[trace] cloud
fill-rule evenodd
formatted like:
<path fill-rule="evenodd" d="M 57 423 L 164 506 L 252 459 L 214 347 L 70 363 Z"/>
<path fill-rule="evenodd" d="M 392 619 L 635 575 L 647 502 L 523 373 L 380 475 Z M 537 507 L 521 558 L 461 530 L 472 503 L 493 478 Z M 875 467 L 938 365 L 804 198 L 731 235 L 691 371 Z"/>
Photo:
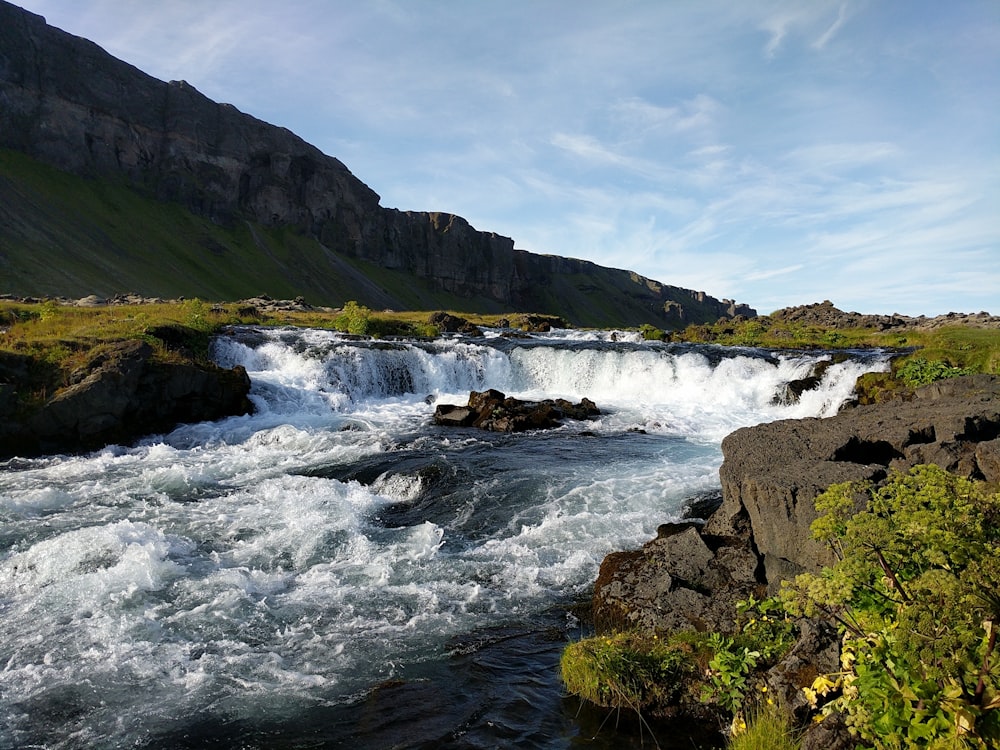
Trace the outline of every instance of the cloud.
<path fill-rule="evenodd" d="M 818 28 L 823 30 L 810 46 L 814 51 L 822 51 L 841 29 L 849 18 L 847 3 L 838 3 L 836 18 L 831 22 L 827 21 L 833 8 L 831 3 L 818 0 L 809 3 L 779 4 L 780 8 L 759 21 L 758 28 L 769 35 L 763 50 L 764 57 L 768 60 L 774 60 L 785 43 L 791 36 L 815 34 Z"/>
<path fill-rule="evenodd" d="M 788 152 L 784 158 L 796 164 L 799 168 L 814 171 L 825 171 L 833 169 L 853 168 L 870 165 L 875 162 L 896 158 L 902 156 L 902 150 L 896 143 L 884 142 L 850 143 L 819 143 L 794 149 Z"/>
<path fill-rule="evenodd" d="M 838 14 L 836 19 L 811 46 L 815 49 L 822 50 L 841 28 L 847 20 L 847 8 L 846 4 L 841 4 L 838 10 Z"/>

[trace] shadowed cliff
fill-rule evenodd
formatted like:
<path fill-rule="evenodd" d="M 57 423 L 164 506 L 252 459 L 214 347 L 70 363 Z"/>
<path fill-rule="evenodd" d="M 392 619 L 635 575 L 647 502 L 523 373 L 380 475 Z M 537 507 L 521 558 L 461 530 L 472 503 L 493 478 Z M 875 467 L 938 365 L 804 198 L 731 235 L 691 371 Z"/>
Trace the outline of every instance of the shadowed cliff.
<path fill-rule="evenodd" d="M 312 303 L 335 305 L 352 298 L 376 308 L 450 308 L 495 312 L 517 309 L 559 314 L 580 325 L 636 325 L 647 322 L 665 328 L 755 313 L 749 307 L 584 261 L 517 251 L 512 239 L 473 228 L 461 217 L 444 213 L 402 211 L 381 207 L 378 195 L 337 161 L 286 130 L 210 100 L 184 81 L 164 83 L 111 56 L 96 45 L 47 25 L 44 19 L 0 0 L 0 258 L 5 286 L 0 293 L 73 295 L 130 291 L 153 295 L 235 299 L 263 292 L 279 296 L 307 295 Z"/>

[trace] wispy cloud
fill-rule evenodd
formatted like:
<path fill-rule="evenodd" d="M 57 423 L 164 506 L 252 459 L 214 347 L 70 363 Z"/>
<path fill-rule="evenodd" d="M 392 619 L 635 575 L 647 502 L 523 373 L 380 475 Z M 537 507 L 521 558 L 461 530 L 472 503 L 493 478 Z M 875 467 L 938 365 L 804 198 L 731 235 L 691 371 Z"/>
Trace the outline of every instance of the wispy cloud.
<path fill-rule="evenodd" d="M 814 49 L 822 50 L 841 28 L 847 19 L 847 4 L 841 4 L 838 10 L 836 19 L 812 45 Z"/>

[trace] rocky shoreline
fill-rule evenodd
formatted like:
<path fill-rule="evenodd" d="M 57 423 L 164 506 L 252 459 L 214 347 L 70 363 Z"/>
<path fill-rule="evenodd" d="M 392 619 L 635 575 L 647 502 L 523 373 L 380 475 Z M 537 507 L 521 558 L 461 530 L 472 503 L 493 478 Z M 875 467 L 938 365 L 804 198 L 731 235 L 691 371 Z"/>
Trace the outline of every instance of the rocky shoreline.
<path fill-rule="evenodd" d="M 831 484 L 855 480 L 883 481 L 891 471 L 904 471 L 918 464 L 934 464 L 963 477 L 1000 483 L 1000 375 L 976 375 L 937 382 L 915 390 L 912 399 L 851 408 L 825 419 L 782 420 L 738 430 L 723 440 L 722 504 L 704 520 L 662 526 L 657 537 L 638 550 L 614 553 L 603 560 L 593 597 L 594 621 L 598 634 L 628 627 L 665 633 L 685 629 L 731 633 L 737 618 L 736 603 L 750 596 L 764 597 L 801 572 L 816 572 L 833 561 L 829 550 L 810 538 L 809 525 L 818 516 L 812 501 Z M 839 670 L 839 643 L 835 627 L 823 621 L 802 621 L 798 643 L 765 677 L 769 690 L 802 718 L 809 710 L 802 690 L 818 675 Z M 854 747 L 841 726 L 833 733 L 829 720 L 809 731 L 804 748 Z M 678 706 L 677 711 L 697 715 L 700 706 Z"/>

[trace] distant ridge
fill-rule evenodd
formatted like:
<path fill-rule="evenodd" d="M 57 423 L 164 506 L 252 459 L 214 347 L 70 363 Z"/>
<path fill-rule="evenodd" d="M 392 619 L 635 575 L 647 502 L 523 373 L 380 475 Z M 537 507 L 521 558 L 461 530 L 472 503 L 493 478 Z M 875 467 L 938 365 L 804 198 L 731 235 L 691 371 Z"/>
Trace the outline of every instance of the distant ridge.
<path fill-rule="evenodd" d="M 264 292 L 279 297 L 305 296 L 313 304 L 338 305 L 351 298 L 375 308 L 420 309 L 447 308 L 482 312 L 533 311 L 560 315 L 578 325 L 600 326 L 653 324 L 665 329 L 756 312 L 747 306 L 584 261 L 518 250 L 510 238 L 476 229 L 456 214 L 391 210 L 379 205 L 379 196 L 336 160 L 289 132 L 207 98 L 186 82 L 162 82 L 111 56 L 95 44 L 47 25 L 45 19 L 0 0 L 0 293 L 71 296 L 129 291 L 150 295 L 237 299 Z"/>

